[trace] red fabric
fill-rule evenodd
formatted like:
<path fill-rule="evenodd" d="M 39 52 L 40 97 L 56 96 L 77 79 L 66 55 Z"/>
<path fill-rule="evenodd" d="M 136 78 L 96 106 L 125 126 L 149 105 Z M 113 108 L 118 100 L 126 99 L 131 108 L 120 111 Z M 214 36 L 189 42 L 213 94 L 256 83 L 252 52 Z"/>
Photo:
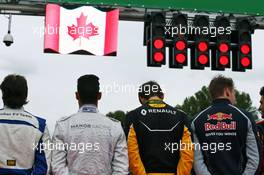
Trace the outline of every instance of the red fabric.
<path fill-rule="evenodd" d="M 44 49 L 51 49 L 54 51 L 59 52 L 59 35 L 60 17 L 60 6 L 55 4 L 48 4 L 46 7 L 46 11 L 45 26 L 45 30 L 44 45 Z"/>
<path fill-rule="evenodd" d="M 106 17 L 106 23 L 105 36 L 105 40 L 104 55 L 107 55 L 112 53 L 116 53 L 117 49 L 117 43 L 118 27 L 119 11 L 120 10 L 116 9 L 109 12 L 107 12 Z"/>

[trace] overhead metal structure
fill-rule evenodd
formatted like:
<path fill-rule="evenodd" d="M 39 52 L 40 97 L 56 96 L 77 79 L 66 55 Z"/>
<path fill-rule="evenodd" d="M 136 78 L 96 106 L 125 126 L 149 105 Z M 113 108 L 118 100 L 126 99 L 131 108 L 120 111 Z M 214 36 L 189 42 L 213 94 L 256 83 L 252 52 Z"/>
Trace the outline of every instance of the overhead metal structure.
<path fill-rule="evenodd" d="M 264 10 L 263 8 L 264 4 L 263 0 L 240 0 L 239 2 L 235 0 L 223 0 L 219 1 L 205 0 L 161 0 L 119 0 L 99 0 L 101 1 L 95 0 L 49 0 L 49 2 L 60 3 L 81 4 L 100 5 L 117 6 L 124 7 L 156 9 L 172 10 L 199 11 L 220 13 L 218 12 L 231 13 L 241 14 L 260 15 L 264 15 Z"/>
<path fill-rule="evenodd" d="M 162 11 L 167 13 L 167 17 L 171 17 L 174 12 L 180 11 L 187 14 L 191 17 L 197 14 L 204 14 L 208 15 L 213 18 L 218 15 L 226 15 L 232 18 L 244 16 L 249 16 L 256 25 L 256 28 L 264 29 L 264 0 L 240 0 L 239 2 L 235 0 L 223 0 L 219 1 L 203 0 L 158 0 L 153 1 L 153 0 L 108 0 L 42 0 L 0 0 L 0 13 L 3 14 L 29 15 L 38 16 L 45 16 L 45 5 L 48 3 L 54 3 L 62 5 L 69 8 L 72 8 L 83 5 L 91 5 L 96 7 L 105 8 L 119 8 L 121 13 L 120 14 L 120 20 L 135 21 L 144 21 L 146 12 L 157 11 Z"/>

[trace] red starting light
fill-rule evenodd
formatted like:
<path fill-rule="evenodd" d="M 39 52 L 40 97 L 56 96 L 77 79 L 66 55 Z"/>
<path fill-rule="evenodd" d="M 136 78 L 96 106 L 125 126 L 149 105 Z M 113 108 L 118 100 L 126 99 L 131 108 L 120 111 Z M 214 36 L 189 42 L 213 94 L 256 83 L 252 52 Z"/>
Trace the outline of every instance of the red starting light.
<path fill-rule="evenodd" d="M 243 57 L 241 60 L 241 65 L 245 67 L 248 67 L 251 63 L 250 59 L 247 57 Z"/>
<path fill-rule="evenodd" d="M 224 66 L 228 65 L 229 61 L 228 57 L 226 56 L 221 56 L 219 59 L 219 63 Z"/>
<path fill-rule="evenodd" d="M 229 48 L 228 44 L 224 43 L 221 43 L 219 46 L 219 51 L 223 53 L 224 53 L 228 52 Z"/>
<path fill-rule="evenodd" d="M 203 65 L 207 64 L 208 62 L 208 57 L 205 55 L 200 55 L 198 58 L 199 63 Z"/>
<path fill-rule="evenodd" d="M 199 51 L 204 52 L 208 50 L 208 43 L 203 41 L 199 43 L 198 46 Z"/>
<path fill-rule="evenodd" d="M 154 40 L 154 46 L 156 49 L 160 49 L 164 47 L 164 41 L 161 39 L 158 39 Z"/>
<path fill-rule="evenodd" d="M 240 47 L 240 51 L 244 54 L 247 55 L 245 54 L 249 54 L 250 50 L 250 48 L 248 44 L 244 44 Z"/>
<path fill-rule="evenodd" d="M 164 54 L 161 52 L 155 52 L 154 54 L 154 58 L 155 62 L 162 62 L 164 59 Z"/>
<path fill-rule="evenodd" d="M 183 63 L 186 61 L 186 56 L 184 54 L 180 53 L 176 55 L 175 58 L 177 62 L 182 64 Z"/>
<path fill-rule="evenodd" d="M 181 41 L 177 41 L 175 45 L 176 49 L 179 50 L 184 50 L 186 47 L 186 43 L 185 42 L 180 40 Z"/>

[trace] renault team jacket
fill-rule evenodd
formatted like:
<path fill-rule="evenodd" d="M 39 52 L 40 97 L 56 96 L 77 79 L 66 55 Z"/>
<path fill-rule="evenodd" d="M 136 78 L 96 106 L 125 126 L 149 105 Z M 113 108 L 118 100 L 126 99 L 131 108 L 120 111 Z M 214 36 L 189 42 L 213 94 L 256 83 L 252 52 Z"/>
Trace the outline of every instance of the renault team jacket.
<path fill-rule="evenodd" d="M 131 125 L 128 137 L 128 148 L 130 169 L 133 175 L 157 175 L 161 174 L 172 175 L 189 175 L 192 168 L 194 150 L 193 150 L 190 132 L 186 126 L 187 116 L 182 112 L 168 105 L 160 100 L 151 100 L 144 105 L 130 112 L 128 116 L 130 117 Z"/>
<path fill-rule="evenodd" d="M 47 144 L 50 143 L 50 138 L 46 123 L 44 119 L 37 117 L 25 111 L 23 108 L 19 109 L 11 109 L 6 107 L 0 111 L 0 175 L 44 175 L 49 174 L 50 164 L 50 152 L 47 148 Z"/>
<path fill-rule="evenodd" d="M 212 105 L 200 113 L 194 120 L 192 124 L 192 129 L 194 133 L 195 154 L 194 169 L 197 175 L 254 175 L 257 171 L 260 161 L 259 146 L 256 137 L 255 123 L 253 122 L 250 114 L 232 105 L 228 99 L 218 99 L 214 101 Z"/>

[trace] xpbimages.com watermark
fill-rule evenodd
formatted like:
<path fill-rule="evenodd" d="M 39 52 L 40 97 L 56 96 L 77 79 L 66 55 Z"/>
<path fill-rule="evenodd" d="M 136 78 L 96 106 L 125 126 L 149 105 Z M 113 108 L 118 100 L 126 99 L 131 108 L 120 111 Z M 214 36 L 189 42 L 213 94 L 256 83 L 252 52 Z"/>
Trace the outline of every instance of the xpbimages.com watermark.
<path fill-rule="evenodd" d="M 190 150 L 196 150 L 207 151 L 214 154 L 219 151 L 230 151 L 232 147 L 231 148 L 231 143 L 201 143 L 203 144 L 197 143 L 182 143 L 180 140 L 180 143 L 166 143 L 164 144 L 165 148 L 165 151 L 168 151 L 172 153 L 172 155 L 175 151 Z"/>
<path fill-rule="evenodd" d="M 124 83 L 112 82 L 113 83 L 102 85 L 100 88 L 103 94 L 109 95 L 114 93 L 115 94 L 129 94 L 133 95 L 138 93 L 140 92 L 144 92 L 145 95 L 150 95 L 151 92 L 157 93 L 159 90 L 159 89 L 158 85 L 144 85 L 143 87 L 139 84 L 128 83 Z M 164 85 L 160 85 L 160 89 L 161 88 L 163 93 L 166 93 L 166 89 Z"/>
<path fill-rule="evenodd" d="M 184 26 L 180 24 L 179 26 L 166 26 L 164 27 L 165 31 L 165 35 L 168 35 L 173 38 L 174 37 L 178 35 L 210 35 L 211 37 L 215 37 L 218 35 L 231 35 L 231 27 L 216 27 L 212 26 L 208 27 L 204 27 L 188 26 Z"/>
<path fill-rule="evenodd" d="M 60 27 L 56 25 L 55 26 L 47 24 L 47 26 L 40 26 L 32 28 L 33 34 L 38 36 L 41 37 L 45 35 L 55 35 L 68 34 L 71 36 L 76 35 L 80 36 L 84 36 L 99 35 L 99 28 L 95 26 L 80 26 L 76 27 L 74 26 Z"/>
<path fill-rule="evenodd" d="M 100 143 L 97 142 L 93 143 L 68 143 L 58 143 L 46 142 L 48 143 L 33 144 L 33 149 L 41 152 L 46 150 L 51 151 L 55 151 L 53 150 L 60 151 L 76 151 L 81 154 L 87 152 L 98 152 L 100 149 Z"/>

